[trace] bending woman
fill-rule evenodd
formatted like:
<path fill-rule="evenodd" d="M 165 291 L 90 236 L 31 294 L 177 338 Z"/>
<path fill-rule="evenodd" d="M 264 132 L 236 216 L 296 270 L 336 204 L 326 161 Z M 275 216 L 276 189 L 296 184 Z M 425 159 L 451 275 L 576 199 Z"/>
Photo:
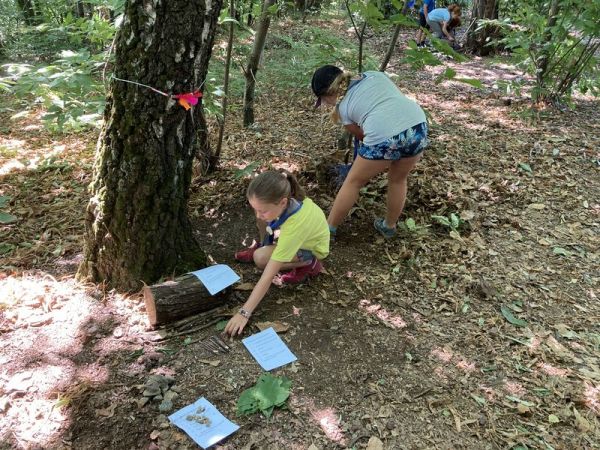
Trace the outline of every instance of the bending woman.
<path fill-rule="evenodd" d="M 335 66 L 327 65 L 316 70 L 312 79 L 312 89 L 317 98 L 316 106 L 324 103 L 335 107 L 331 118 L 336 122 L 341 122 L 345 128 L 362 142 L 358 149 L 358 154 L 335 200 L 328 218 L 328 223 L 333 237 L 350 210 L 357 200 L 361 188 L 374 177 L 380 173 L 388 170 L 387 212 L 385 218 L 379 217 L 374 220 L 374 228 L 386 238 L 390 238 L 396 233 L 396 224 L 402 212 L 405 203 L 407 191 L 407 177 L 420 159 L 427 144 L 427 124 L 424 112 L 415 102 L 404 96 L 393 82 L 383 72 L 366 72 L 355 78 Z"/>

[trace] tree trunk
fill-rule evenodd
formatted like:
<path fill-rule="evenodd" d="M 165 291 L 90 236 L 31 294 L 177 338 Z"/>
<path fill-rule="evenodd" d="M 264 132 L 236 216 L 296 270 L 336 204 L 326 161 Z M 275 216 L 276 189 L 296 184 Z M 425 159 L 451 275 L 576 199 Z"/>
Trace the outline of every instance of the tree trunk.
<path fill-rule="evenodd" d="M 224 304 L 227 300 L 230 290 L 221 291 L 212 297 L 195 275 L 187 274 L 175 280 L 152 286 L 145 286 L 143 290 L 144 298 L 149 321 L 152 326 L 173 322 L 179 319 L 213 309 Z"/>
<path fill-rule="evenodd" d="M 255 93 L 256 75 L 263 51 L 270 22 L 270 14 L 269 9 L 275 2 L 275 0 L 264 0 L 260 19 L 259 19 L 253 47 L 245 72 L 245 89 L 243 111 L 243 124 L 246 128 L 254 122 L 254 101 Z"/>
<path fill-rule="evenodd" d="M 559 10 L 559 0 L 553 0 L 550 5 L 548 13 L 548 20 L 545 29 L 543 42 L 547 42 L 553 38 L 551 28 L 555 26 L 557 21 Z M 548 66 L 550 49 L 547 46 L 539 59 L 536 74 L 537 85 L 542 89 L 545 87 L 545 84 Z"/>
<path fill-rule="evenodd" d="M 360 33 L 358 37 L 359 41 L 358 67 L 358 73 L 362 73 L 363 71 L 363 55 L 364 43 L 365 33 L 367 25 L 367 21 L 365 20 L 361 29 Z"/>
<path fill-rule="evenodd" d="M 399 24 L 395 26 L 393 35 L 385 55 L 382 61 L 380 66 L 379 71 L 383 72 L 385 71 L 394 52 L 396 43 L 400 33 L 401 29 L 401 25 Z"/>
<path fill-rule="evenodd" d="M 232 50 L 234 39 L 235 24 L 233 20 L 229 22 L 228 44 L 227 45 L 225 67 L 223 92 L 222 111 L 222 118 L 219 125 L 219 133 L 216 151 L 211 157 L 209 168 L 209 172 L 215 170 L 219 162 L 221 153 L 225 127 L 227 110 L 229 86 L 229 77 L 232 54 Z M 235 0 L 230 0 L 229 13 L 231 18 L 235 17 Z"/>
<path fill-rule="evenodd" d="M 497 28 L 488 26 L 478 31 L 477 30 L 478 26 L 477 22 L 481 19 L 498 19 L 498 0 L 474 0 L 473 2 L 471 22 L 468 29 L 467 41 L 465 47 L 470 52 L 482 56 L 486 56 L 492 52 L 493 48 L 487 45 L 490 37 L 497 33 Z"/>
<path fill-rule="evenodd" d="M 175 101 L 146 88 L 113 79 L 110 89 L 104 114 L 104 125 L 98 141 L 90 199 L 86 212 L 84 259 L 79 269 L 79 277 L 93 281 L 106 281 L 109 286 L 128 291 L 138 289 L 143 281 L 149 284 L 165 275 L 199 269 L 206 265 L 206 258 L 195 239 L 187 212 L 197 127 L 201 113 L 201 102 L 188 112 Z M 162 91 L 176 94 L 190 92 L 199 88 L 206 76 L 221 0 L 206 2 L 199 0 L 169 0 L 168 2 L 132 1 L 126 3 L 124 19 L 116 41 L 115 77 L 146 84 Z"/>

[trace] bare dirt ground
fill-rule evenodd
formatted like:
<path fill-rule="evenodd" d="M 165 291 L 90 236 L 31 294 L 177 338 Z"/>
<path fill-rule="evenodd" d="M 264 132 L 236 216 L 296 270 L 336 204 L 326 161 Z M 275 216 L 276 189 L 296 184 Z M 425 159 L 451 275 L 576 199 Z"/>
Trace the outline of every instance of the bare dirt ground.
<path fill-rule="evenodd" d="M 74 277 L 82 244 L 83 216 L 91 174 L 95 134 L 53 137 L 44 133 L 35 114 L 12 122 L 5 112 L 0 140 L 0 195 L 11 196 L 10 212 L 20 218 L 16 224 L 0 228 L 1 277 L 0 285 L 0 448 L 183 449 L 197 447 L 185 434 L 168 424 L 166 415 L 204 396 L 242 428 L 217 449 L 365 448 L 372 436 L 381 440 L 385 449 L 567 449 L 600 448 L 600 151 L 599 102 L 580 97 L 573 112 L 531 111 L 517 98 L 508 106 L 493 85 L 496 80 L 518 76 L 513 68 L 482 58 L 454 66 L 460 76 L 483 78 L 483 90 L 455 82 L 433 83 L 441 68 L 413 72 L 398 61 L 408 34 L 403 35 L 389 69 L 403 91 L 413 96 L 432 115 L 431 146 L 412 177 L 408 202 L 399 235 L 387 242 L 373 233 L 371 221 L 385 207 L 384 177 L 367 186 L 355 210 L 343 226 L 326 262 L 327 273 L 304 286 L 272 288 L 253 321 L 284 321 L 290 328 L 281 335 L 299 360 L 275 372 L 293 380 L 288 409 L 278 411 L 268 420 L 261 416 L 237 417 L 235 404 L 241 392 L 255 383 L 261 371 L 239 340 L 231 342 L 232 351 L 224 356 L 207 353 L 195 341 L 216 333 L 214 327 L 174 337 L 149 330 L 141 297 L 108 291 L 102 286 L 80 284 Z M 191 213 L 204 248 L 215 261 L 230 264 L 246 282 L 254 283 L 260 275 L 255 268 L 233 262 L 232 251 L 254 238 L 252 214 L 243 197 L 247 179 L 235 177 L 236 171 L 253 162 L 299 171 L 311 197 L 326 210 L 334 195 L 314 177 L 315 160 L 335 149 L 336 128 L 312 109 L 309 91 L 278 91 L 276 80 L 264 80 L 256 111 L 258 128 L 244 131 L 235 112 L 228 130 L 222 171 L 193 183 Z M 172 377 L 176 394 L 171 411 L 159 412 L 159 402 L 143 403 L 144 385 L 152 374 Z M 448 216 L 453 212 L 464 221 L 454 230 L 430 216 Z M 385 43 L 373 40 L 374 51 L 382 51 Z M 241 302 L 248 292 L 239 290 L 234 298 Z"/>

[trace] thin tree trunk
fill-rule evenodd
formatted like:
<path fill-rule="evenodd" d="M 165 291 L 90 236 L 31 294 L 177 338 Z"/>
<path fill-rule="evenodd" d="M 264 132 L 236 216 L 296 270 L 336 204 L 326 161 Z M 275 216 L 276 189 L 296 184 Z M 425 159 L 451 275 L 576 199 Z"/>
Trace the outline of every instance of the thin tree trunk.
<path fill-rule="evenodd" d="M 222 104 L 222 118 L 220 122 L 218 141 L 216 150 L 211 159 L 209 166 L 209 172 L 215 170 L 219 162 L 221 153 L 225 127 L 227 110 L 229 86 L 229 75 L 230 71 L 232 50 L 234 39 L 235 22 L 232 20 L 229 24 L 229 29 L 224 78 L 224 92 Z M 235 0 L 230 0 L 230 9 L 229 14 L 231 18 L 235 17 Z"/>
<path fill-rule="evenodd" d="M 258 23 L 252 52 L 249 58 L 247 66 L 245 70 L 245 89 L 243 111 L 243 126 L 247 127 L 254 123 L 254 103 L 255 93 L 256 75 L 263 51 L 270 22 L 270 14 L 269 9 L 275 2 L 275 0 L 264 0 L 260 19 Z"/>
<path fill-rule="evenodd" d="M 391 39 L 390 43 L 382 61 L 379 68 L 379 71 L 383 72 L 385 71 L 394 52 L 395 48 L 401 29 L 402 24 L 397 24 L 394 29 L 394 32 Z M 403 5 L 401 12 L 402 15 L 406 15 L 408 9 L 406 0 L 405 2 L 404 0 Z"/>
<path fill-rule="evenodd" d="M 385 71 L 390 60 L 394 52 L 396 43 L 400 33 L 401 29 L 401 25 L 399 24 L 395 26 L 395 28 L 389 46 L 379 68 L 379 71 L 383 72 Z"/>
<path fill-rule="evenodd" d="M 360 31 L 359 31 L 351 11 L 349 4 L 349 0 L 345 0 L 345 4 L 348 15 L 351 22 L 356 35 L 359 42 L 358 67 L 358 72 L 361 73 L 363 65 L 363 51 L 364 37 L 367 25 L 366 19 L 362 26 Z"/>
<path fill-rule="evenodd" d="M 197 128 L 201 112 L 201 102 L 188 112 L 174 100 L 142 87 L 113 79 L 108 95 L 103 127 L 98 141 L 90 199 L 86 212 L 84 258 L 79 268 L 79 277 L 91 281 L 106 281 L 109 286 L 128 291 L 138 289 L 143 282 L 151 283 L 162 277 L 204 267 L 207 260 L 194 237 L 188 214 L 188 201 Z M 169 2 L 127 2 L 124 18 L 116 43 L 115 77 L 142 83 L 172 94 L 191 92 L 200 87 L 206 75 L 218 16 L 221 8 L 221 0 L 169 0 Z"/>
<path fill-rule="evenodd" d="M 544 36 L 543 42 L 547 42 L 552 39 L 552 33 L 551 28 L 555 26 L 558 18 L 559 8 L 559 0 L 553 0 L 550 6 L 548 14 L 548 19 Z M 548 50 L 545 50 L 542 55 L 537 66 L 536 76 L 537 84 L 540 88 L 544 89 L 549 61 L 549 55 Z M 555 45 L 562 45 L 558 43 Z"/>
<path fill-rule="evenodd" d="M 359 45 L 358 66 L 358 73 L 362 73 L 363 69 L 363 58 L 364 38 L 367 25 L 366 19 L 361 29 L 359 37 Z"/>

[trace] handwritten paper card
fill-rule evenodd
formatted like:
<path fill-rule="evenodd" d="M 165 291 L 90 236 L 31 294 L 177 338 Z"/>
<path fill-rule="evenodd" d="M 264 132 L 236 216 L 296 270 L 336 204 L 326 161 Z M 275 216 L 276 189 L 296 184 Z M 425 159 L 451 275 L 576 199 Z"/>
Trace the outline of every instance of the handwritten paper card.
<path fill-rule="evenodd" d="M 243 343 L 251 354 L 265 371 L 269 371 L 297 360 L 297 358 L 289 349 L 272 327 L 242 340 Z"/>
<path fill-rule="evenodd" d="M 194 403 L 183 408 L 169 416 L 169 421 L 184 431 L 199 445 L 203 448 L 207 448 L 217 443 L 239 429 L 238 425 L 230 421 L 219 412 L 214 405 L 213 405 L 203 397 Z"/>
<path fill-rule="evenodd" d="M 222 264 L 219 264 L 211 266 L 190 273 L 196 276 L 203 284 L 207 289 L 211 295 L 215 294 L 226 288 L 236 282 L 240 280 L 240 278 L 229 266 Z"/>

